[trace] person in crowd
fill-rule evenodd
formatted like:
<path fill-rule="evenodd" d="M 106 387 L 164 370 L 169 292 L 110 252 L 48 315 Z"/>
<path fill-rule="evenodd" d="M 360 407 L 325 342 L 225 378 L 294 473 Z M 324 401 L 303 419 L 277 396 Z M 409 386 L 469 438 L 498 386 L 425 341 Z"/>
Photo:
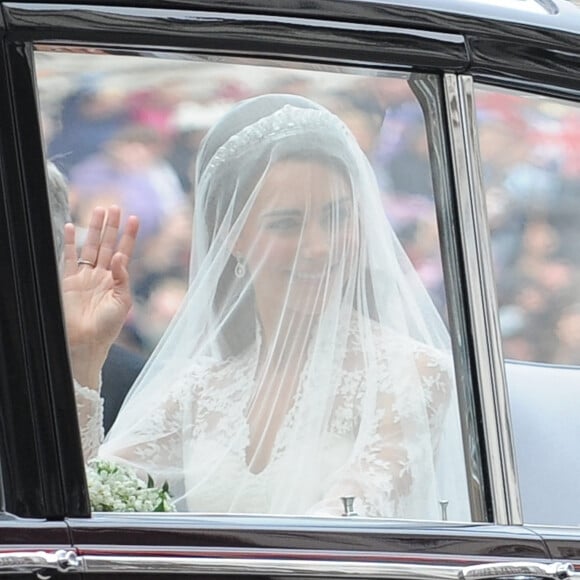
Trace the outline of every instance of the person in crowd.
<path fill-rule="evenodd" d="M 113 88 L 102 84 L 98 76 L 89 76 L 81 81 L 81 85 L 63 100 L 61 110 L 54 133 L 48 144 L 48 151 L 50 158 L 54 160 L 62 172 L 68 177 L 73 167 L 82 162 L 92 155 L 99 153 L 104 145 L 124 126 L 129 123 L 130 119 L 123 95 Z"/>
<path fill-rule="evenodd" d="M 565 306 L 556 321 L 555 330 L 556 343 L 552 359 L 555 364 L 580 365 L 580 303 L 574 302 Z"/>
<path fill-rule="evenodd" d="M 165 145 L 161 136 L 154 128 L 140 125 L 131 125 L 123 128 L 111 138 L 101 152 L 95 154 L 73 168 L 70 175 L 70 189 L 78 203 L 78 218 L 81 222 L 85 221 L 95 205 L 118 204 L 130 214 L 138 215 L 141 226 L 140 240 L 142 244 L 154 237 L 159 231 L 164 220 L 186 203 L 187 199 L 176 172 L 163 156 Z"/>
<path fill-rule="evenodd" d="M 104 432 L 108 432 L 116 417 L 126 394 L 136 378 L 144 364 L 144 359 L 137 354 L 113 342 L 104 361 L 102 372 L 102 385 L 101 394 L 104 400 L 103 417 Z M 59 263 L 63 262 L 64 231 L 66 223 L 70 223 L 67 188 L 67 184 L 63 175 L 50 160 L 47 164 L 47 182 L 56 254 Z M 74 337 L 69 342 L 70 349 L 75 350 Z"/>
<path fill-rule="evenodd" d="M 190 287 L 181 308 L 132 389 L 105 441 L 101 440 L 100 368 L 130 306 L 128 264 L 136 234 L 136 223 L 130 218 L 118 243 L 119 211 L 94 210 L 85 243 L 77 256 L 73 227 L 65 227 L 64 301 L 84 345 L 71 352 L 85 457 L 99 456 L 119 461 L 160 481 L 167 480 L 179 510 L 276 514 L 342 515 L 341 497 L 354 497 L 355 510 L 364 516 L 441 519 L 440 499 L 449 500 L 449 517 L 470 520 L 449 335 L 384 215 L 375 174 L 353 136 L 341 120 L 319 105 L 300 96 L 271 94 L 252 98 L 237 105 L 210 130 L 201 146 L 196 165 L 194 228 Z"/>
<path fill-rule="evenodd" d="M 158 278 L 151 283 L 146 301 L 137 308 L 139 315 L 135 317 L 133 330 L 138 336 L 142 353 L 150 354 L 154 349 L 177 312 L 187 291 L 187 281 L 169 274 Z"/>

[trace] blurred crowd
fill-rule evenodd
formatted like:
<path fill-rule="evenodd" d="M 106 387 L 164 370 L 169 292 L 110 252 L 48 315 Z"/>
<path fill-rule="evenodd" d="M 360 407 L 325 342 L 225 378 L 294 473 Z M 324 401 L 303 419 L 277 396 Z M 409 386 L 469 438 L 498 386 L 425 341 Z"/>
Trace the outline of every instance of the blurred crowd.
<path fill-rule="evenodd" d="M 479 132 L 489 219 L 505 355 L 513 359 L 566 364 L 580 364 L 580 108 L 548 99 L 533 98 L 488 92 L 478 94 Z"/>
<path fill-rule="evenodd" d="M 125 214 L 138 214 L 142 225 L 132 273 L 135 304 L 121 341 L 142 354 L 149 355 L 187 292 L 194 197 L 192 174 L 197 150 L 205 132 L 234 102 L 261 92 L 300 93 L 319 101 L 339 115 L 352 130 L 375 169 L 383 195 L 385 211 L 431 295 L 445 317 L 445 301 L 428 150 L 422 111 L 405 80 L 399 78 L 355 77 L 322 90 L 315 76 L 279 71 L 257 84 L 226 76 L 214 79 L 207 91 L 190 93 L 187 81 L 172 80 L 119 90 L 104 74 L 96 78 L 79 75 L 70 91 L 55 105 L 42 109 L 47 154 L 69 179 L 71 212 L 74 222 L 83 228 L 94 205 L 120 204 Z M 580 258 L 576 258 L 580 232 L 580 109 L 553 102 L 479 90 L 477 97 L 479 131 L 505 355 L 517 359 L 580 365 Z"/>

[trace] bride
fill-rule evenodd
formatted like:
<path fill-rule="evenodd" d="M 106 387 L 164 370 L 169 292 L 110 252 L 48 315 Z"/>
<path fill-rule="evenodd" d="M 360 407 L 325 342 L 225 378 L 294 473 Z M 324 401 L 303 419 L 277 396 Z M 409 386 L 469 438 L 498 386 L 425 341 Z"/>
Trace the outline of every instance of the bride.
<path fill-rule="evenodd" d="M 137 218 L 130 218 L 117 248 L 120 209 L 96 210 L 78 261 L 74 243 L 74 227 L 67 225 L 63 292 L 83 447 L 87 458 L 96 454 L 123 462 L 161 482 L 167 480 L 180 510 L 202 512 L 244 512 L 264 514 L 341 515 L 341 497 L 352 496 L 359 516 L 441 519 L 439 500 L 448 499 L 452 518 L 470 520 L 449 339 L 443 324 L 385 218 L 372 168 L 345 125 L 328 110 L 304 98 L 287 95 L 266 95 L 240 103 L 208 132 L 197 159 L 194 240 L 189 291 L 179 312 L 135 384 L 106 440 L 102 441 L 102 402 L 99 395 L 99 369 L 130 305 L 127 267 L 137 230 Z"/>

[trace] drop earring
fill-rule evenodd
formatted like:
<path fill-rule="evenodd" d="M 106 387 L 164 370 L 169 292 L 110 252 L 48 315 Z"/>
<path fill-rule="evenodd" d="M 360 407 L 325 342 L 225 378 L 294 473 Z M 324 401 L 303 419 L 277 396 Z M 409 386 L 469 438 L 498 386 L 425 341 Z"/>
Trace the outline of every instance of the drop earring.
<path fill-rule="evenodd" d="M 246 265 L 242 257 L 238 256 L 236 256 L 237 263 L 236 264 L 234 271 L 236 278 L 240 279 L 245 277 L 246 273 Z"/>

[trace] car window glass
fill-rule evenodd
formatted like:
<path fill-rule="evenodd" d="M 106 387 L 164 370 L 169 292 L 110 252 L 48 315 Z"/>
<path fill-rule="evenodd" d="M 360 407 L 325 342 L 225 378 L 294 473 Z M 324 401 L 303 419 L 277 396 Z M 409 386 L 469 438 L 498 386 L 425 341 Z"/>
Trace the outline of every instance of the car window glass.
<path fill-rule="evenodd" d="M 580 274 L 578 221 L 580 202 L 577 195 L 580 177 L 577 147 L 580 142 L 580 107 L 549 99 L 481 89 L 477 96 L 481 157 L 497 284 L 504 351 L 507 358 L 547 363 L 576 365 L 580 363 L 578 280 Z"/>
<path fill-rule="evenodd" d="M 404 76 L 375 75 L 230 62 L 168 60 L 50 51 L 35 55 L 47 158 L 67 180 L 70 218 L 76 227 L 76 250 L 66 242 L 62 269 L 65 310 L 70 307 L 67 327 L 82 435 L 87 458 L 99 454 L 101 461 L 88 472 L 95 510 L 162 510 L 165 481 L 178 510 L 331 515 L 355 512 L 365 516 L 470 520 L 451 348 L 446 328 L 446 305 L 424 115 Z M 97 207 L 110 208 L 113 203 L 122 209 L 121 226 L 130 229 L 129 214 L 139 217 L 140 228 L 129 269 L 133 306 L 125 317 L 123 255 L 112 260 L 106 230 L 100 240 L 90 227 Z M 100 288 L 110 299 L 103 326 L 121 313 L 120 335 L 106 354 L 102 333 L 89 347 L 82 341 L 94 315 L 82 298 L 86 280 L 100 277 L 100 270 L 115 271 L 115 284 Z M 98 452 L 101 417 L 97 375 L 89 362 L 105 360 L 101 375 L 106 439 Z M 156 488 L 119 499 L 117 485 L 139 486 L 134 477 L 152 478 Z M 226 120 L 204 140 L 211 127 L 230 113 Z"/>
<path fill-rule="evenodd" d="M 574 103 L 488 88 L 479 86 L 476 96 L 481 158 L 499 310 L 499 314 L 516 450 L 525 520 L 534 523 L 567 523 L 576 525 L 580 520 L 580 513 L 574 509 L 576 490 L 568 484 L 580 470 L 580 464 L 570 444 L 577 439 L 576 420 L 573 414 L 580 400 L 578 384 L 580 357 L 580 236 L 578 226 L 580 219 L 580 155 L 580 107 Z M 543 477 L 559 465 L 567 465 L 567 478 Z"/>

